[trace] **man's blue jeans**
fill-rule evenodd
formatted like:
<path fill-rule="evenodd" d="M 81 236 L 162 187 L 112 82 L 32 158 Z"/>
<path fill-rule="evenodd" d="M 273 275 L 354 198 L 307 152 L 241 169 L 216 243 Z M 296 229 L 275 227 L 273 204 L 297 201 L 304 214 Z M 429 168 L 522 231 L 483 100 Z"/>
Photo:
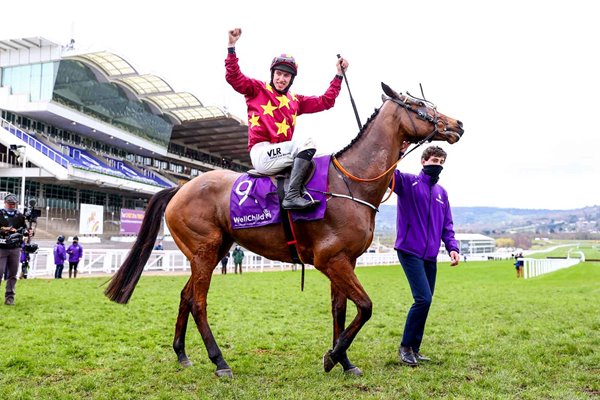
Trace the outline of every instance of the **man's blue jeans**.
<path fill-rule="evenodd" d="M 419 351 L 429 310 L 431 304 L 435 286 L 437 267 L 436 261 L 427 261 L 416 256 L 399 251 L 397 251 L 399 260 L 409 283 L 414 301 L 409 311 L 405 324 L 401 346 L 412 347 L 413 351 L 417 352 Z"/>

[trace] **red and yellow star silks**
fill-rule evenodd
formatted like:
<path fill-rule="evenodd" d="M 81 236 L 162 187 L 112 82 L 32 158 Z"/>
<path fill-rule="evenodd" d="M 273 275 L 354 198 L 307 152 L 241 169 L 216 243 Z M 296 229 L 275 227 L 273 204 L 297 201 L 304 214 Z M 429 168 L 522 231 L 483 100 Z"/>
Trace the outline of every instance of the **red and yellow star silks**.
<path fill-rule="evenodd" d="M 260 126 L 259 122 L 260 117 L 254 113 L 251 114 L 253 115 L 249 118 L 250 128 L 254 128 L 255 127 Z"/>
<path fill-rule="evenodd" d="M 263 105 L 261 105 L 261 107 L 263 110 L 263 115 L 269 115 L 274 118 L 273 111 L 279 107 L 272 105 L 270 99 L 267 104 Z"/>
<path fill-rule="evenodd" d="M 307 96 L 297 95 L 289 92 L 284 94 L 279 93 L 268 83 L 247 77 L 240 71 L 237 56 L 229 53 L 225 61 L 227 82 L 238 92 L 244 95 L 248 109 L 248 145 L 249 151 L 255 143 L 263 142 L 276 143 L 288 141 L 292 139 L 298 116 L 305 113 L 314 113 L 326 110 L 332 107 L 341 88 L 341 80 L 336 78 L 332 80 L 326 92 L 320 96 Z"/>
<path fill-rule="evenodd" d="M 277 131 L 277 135 L 281 135 L 282 134 L 287 137 L 288 135 L 287 133 L 290 128 L 290 127 L 287 123 L 286 119 L 284 117 L 281 122 L 275 122 L 275 126 L 276 125 L 278 129 Z"/>

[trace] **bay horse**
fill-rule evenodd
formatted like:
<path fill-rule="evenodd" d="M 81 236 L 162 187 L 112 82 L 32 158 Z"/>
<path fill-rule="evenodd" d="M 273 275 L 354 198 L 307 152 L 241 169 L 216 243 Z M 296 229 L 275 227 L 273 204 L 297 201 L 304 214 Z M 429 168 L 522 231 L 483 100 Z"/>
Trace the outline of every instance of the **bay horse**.
<path fill-rule="evenodd" d="M 382 83 L 384 93 L 382 106 L 373 114 L 352 142 L 333 156 L 328 168 L 329 195 L 324 219 L 316 221 L 299 221 L 294 223 L 300 257 L 306 263 L 311 264 L 330 280 L 333 326 L 333 348 L 323 355 L 323 367 L 327 373 L 339 362 L 346 373 L 359 375 L 363 372 L 348 360 L 347 350 L 362 327 L 371 318 L 372 302 L 354 273 L 356 259 L 368 249 L 373 237 L 376 211 L 387 189 L 396 166 L 401 157 L 400 151 L 403 141 L 422 144 L 426 140 L 446 141 L 451 144 L 457 142 L 463 134 L 462 122 L 441 114 L 430 102 L 398 93 Z M 191 263 L 191 275 L 181 292 L 178 318 L 176 323 L 173 348 L 182 367 L 192 365 L 185 352 L 185 338 L 189 314 L 193 316 L 206 348 L 209 358 L 216 366 L 215 374 L 220 377 L 233 377 L 232 373 L 215 340 L 207 319 L 207 295 L 214 270 L 220 260 L 226 255 L 234 241 L 251 251 L 267 258 L 288 263 L 292 261 L 281 223 L 254 228 L 233 230 L 230 218 L 230 193 L 239 173 L 228 170 L 215 170 L 203 174 L 181 186 L 162 190 L 153 196 L 149 202 L 138 237 L 126 259 L 111 280 L 105 292 L 110 299 L 119 303 L 128 302 L 148 260 L 160 228 L 163 212 L 174 241 Z M 357 314 L 347 327 L 345 326 L 347 299 L 357 306 Z M 356 178 L 357 174 L 369 178 Z"/>

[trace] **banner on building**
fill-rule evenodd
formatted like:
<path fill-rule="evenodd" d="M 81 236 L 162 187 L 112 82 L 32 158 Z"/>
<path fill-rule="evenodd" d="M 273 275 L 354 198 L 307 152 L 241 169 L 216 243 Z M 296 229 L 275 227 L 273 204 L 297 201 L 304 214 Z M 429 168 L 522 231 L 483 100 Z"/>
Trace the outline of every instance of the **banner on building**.
<path fill-rule="evenodd" d="M 104 207 L 100 205 L 84 204 L 80 204 L 80 219 L 79 234 L 103 234 L 103 211 Z"/>
<path fill-rule="evenodd" d="M 122 208 L 120 215 L 120 234 L 133 234 L 137 235 L 139 233 L 144 215 L 144 211 L 142 210 L 126 209 Z"/>

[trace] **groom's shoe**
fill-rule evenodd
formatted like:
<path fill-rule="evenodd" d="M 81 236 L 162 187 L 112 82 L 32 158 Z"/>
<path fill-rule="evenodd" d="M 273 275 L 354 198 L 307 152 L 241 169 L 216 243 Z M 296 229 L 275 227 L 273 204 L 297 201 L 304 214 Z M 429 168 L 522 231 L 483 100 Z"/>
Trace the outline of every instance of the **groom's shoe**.
<path fill-rule="evenodd" d="M 401 346 L 400 345 L 399 351 L 398 351 L 401 362 L 412 367 L 417 367 L 418 363 L 417 359 L 411 347 Z"/>

